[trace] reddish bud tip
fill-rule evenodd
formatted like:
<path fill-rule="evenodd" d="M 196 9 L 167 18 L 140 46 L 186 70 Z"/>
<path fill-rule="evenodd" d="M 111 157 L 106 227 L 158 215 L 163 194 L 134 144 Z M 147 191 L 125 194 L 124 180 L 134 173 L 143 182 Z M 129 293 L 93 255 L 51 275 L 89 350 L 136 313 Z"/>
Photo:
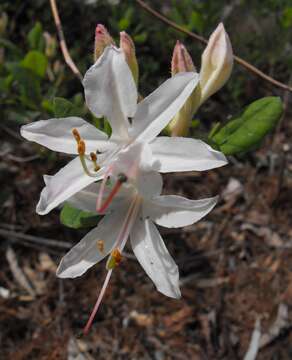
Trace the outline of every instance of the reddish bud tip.
<path fill-rule="evenodd" d="M 185 46 L 184 46 L 178 39 L 174 48 L 171 64 L 171 70 L 172 76 L 176 74 L 176 73 L 183 72 L 195 71 L 195 67 L 193 63 L 192 59 Z"/>
<path fill-rule="evenodd" d="M 107 30 L 102 24 L 98 24 L 96 27 L 95 34 L 95 40 L 94 59 L 95 61 L 100 57 L 106 47 L 110 45 L 115 45 L 114 41 Z"/>

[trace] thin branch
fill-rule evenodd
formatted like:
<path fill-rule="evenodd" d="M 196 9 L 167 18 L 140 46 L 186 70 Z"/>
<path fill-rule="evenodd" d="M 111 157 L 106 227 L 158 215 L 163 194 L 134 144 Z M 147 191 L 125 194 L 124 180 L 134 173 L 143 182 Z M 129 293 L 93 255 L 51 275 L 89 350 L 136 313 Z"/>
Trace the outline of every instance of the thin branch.
<path fill-rule="evenodd" d="M 202 43 L 202 44 L 206 44 L 209 42 L 205 38 L 198 35 L 197 34 L 186 29 L 172 21 L 148 5 L 142 0 L 135 0 L 142 8 L 162 22 L 166 24 L 180 32 L 181 32 Z M 234 54 L 234 60 L 249 71 L 254 74 L 275 86 L 280 88 L 284 90 L 292 92 L 292 87 L 281 82 L 269 76 L 251 64 L 239 57 Z"/>
<path fill-rule="evenodd" d="M 66 63 L 67 64 L 78 79 L 82 82 L 83 77 L 72 59 L 69 53 L 66 43 L 62 26 L 57 7 L 56 0 L 50 0 L 51 9 L 52 13 L 55 23 L 59 39 L 60 46 L 64 59 Z"/>
<path fill-rule="evenodd" d="M 68 242 L 51 239 L 40 237 L 35 236 L 21 233 L 22 232 L 17 232 L 0 228 L 0 236 L 5 238 L 6 237 L 11 238 L 22 239 L 27 241 L 30 242 L 42 245 L 50 246 L 60 248 L 67 249 L 72 247 L 72 244 Z"/>

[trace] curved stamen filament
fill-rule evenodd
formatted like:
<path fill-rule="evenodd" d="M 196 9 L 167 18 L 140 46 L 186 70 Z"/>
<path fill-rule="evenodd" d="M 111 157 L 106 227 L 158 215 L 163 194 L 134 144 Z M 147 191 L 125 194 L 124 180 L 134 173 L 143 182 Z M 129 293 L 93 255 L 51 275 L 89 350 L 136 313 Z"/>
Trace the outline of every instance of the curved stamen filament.
<path fill-rule="evenodd" d="M 88 168 L 86 161 L 86 157 L 85 154 L 86 150 L 86 146 L 84 141 L 81 137 L 77 129 L 75 127 L 72 131 L 72 133 L 77 143 L 77 149 L 82 166 L 84 171 L 88 176 L 93 177 L 97 177 L 96 174 L 92 173 Z M 92 152 L 91 154 L 90 152 L 90 159 L 92 162 L 94 167 L 94 171 L 97 172 L 100 168 L 100 167 L 97 163 L 97 158 L 96 154 Z"/>
<path fill-rule="evenodd" d="M 106 277 L 99 295 L 92 312 L 88 320 L 88 321 L 83 330 L 84 335 L 87 335 L 89 331 L 95 316 L 98 310 L 104 295 L 106 290 L 109 283 L 110 278 L 112 273 L 112 270 L 109 270 L 107 273 Z"/>
<path fill-rule="evenodd" d="M 121 187 L 128 179 L 126 175 L 122 173 L 120 173 L 119 175 L 118 173 L 118 178 L 115 184 L 110 193 L 105 201 L 102 205 L 98 207 L 99 203 L 99 201 L 97 203 L 97 212 L 102 213 L 106 210 L 112 201 L 115 195 L 117 194 Z M 101 190 L 100 188 L 100 194 L 101 192 L 102 188 Z M 99 200 L 99 196 L 98 199 Z"/>

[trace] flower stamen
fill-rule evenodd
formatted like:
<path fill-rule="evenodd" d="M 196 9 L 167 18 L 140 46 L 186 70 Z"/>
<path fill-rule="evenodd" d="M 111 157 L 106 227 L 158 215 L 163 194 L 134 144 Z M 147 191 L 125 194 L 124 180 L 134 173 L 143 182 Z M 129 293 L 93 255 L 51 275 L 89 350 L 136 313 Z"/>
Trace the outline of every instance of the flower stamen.
<path fill-rule="evenodd" d="M 104 252 L 104 241 L 102 240 L 97 240 L 96 244 L 99 251 L 102 253 Z"/>
<path fill-rule="evenodd" d="M 101 290 L 99 294 L 98 298 L 96 302 L 93 310 L 86 325 L 83 330 L 83 334 L 86 335 L 87 335 L 91 327 L 92 323 L 100 305 L 106 290 L 109 283 L 110 278 L 112 273 L 112 270 L 109 270 L 107 273 L 106 277 Z"/>
<path fill-rule="evenodd" d="M 107 270 L 111 270 L 113 269 L 121 263 L 122 258 L 121 251 L 120 253 L 119 249 L 115 248 L 112 252 L 109 258 L 108 259 L 106 266 Z"/>
<path fill-rule="evenodd" d="M 100 168 L 100 167 L 97 163 L 97 155 L 93 152 L 91 152 L 90 155 L 91 160 L 93 163 L 94 167 L 94 171 L 97 172 Z"/>
<path fill-rule="evenodd" d="M 86 149 L 86 145 L 84 140 L 82 139 L 80 134 L 76 128 L 72 129 L 72 133 L 77 143 L 77 151 L 84 171 L 88 176 L 92 177 L 96 177 L 96 174 L 90 172 L 86 163 L 86 155 L 85 157 Z M 100 168 L 100 167 L 97 163 L 97 158 L 96 154 L 92 152 L 91 154 L 90 152 L 90 159 L 92 162 L 94 166 L 94 171 L 97 172 Z"/>
<path fill-rule="evenodd" d="M 112 272 L 115 267 L 119 265 L 122 259 L 122 252 L 130 233 L 131 229 L 138 214 L 141 202 L 140 198 L 137 196 L 135 196 L 132 201 L 130 205 L 121 229 L 118 235 L 116 242 L 115 247 L 112 251 L 108 259 L 106 267 L 108 272 L 101 290 L 93 310 L 87 323 L 83 330 L 84 335 L 88 334 L 89 331 L 95 316 L 98 310 L 104 295 L 110 279 Z M 98 240 L 98 242 L 103 240 Z"/>

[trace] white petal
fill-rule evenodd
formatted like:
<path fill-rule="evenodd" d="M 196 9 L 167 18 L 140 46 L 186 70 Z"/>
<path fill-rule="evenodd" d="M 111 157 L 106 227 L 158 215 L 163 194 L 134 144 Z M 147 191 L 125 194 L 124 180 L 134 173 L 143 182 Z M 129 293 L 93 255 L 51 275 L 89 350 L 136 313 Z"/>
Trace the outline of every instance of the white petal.
<path fill-rule="evenodd" d="M 216 168 L 227 164 L 227 160 L 224 154 L 211 148 L 209 145 L 200 140 L 180 137 L 157 137 L 150 145 L 152 150 L 154 166 L 155 170 L 163 173 L 166 172 L 191 171 L 201 171 Z"/>
<path fill-rule="evenodd" d="M 136 114 L 133 120 L 133 126 L 130 132 L 131 136 L 143 141 L 150 141 L 160 133 L 181 108 L 199 82 L 199 74 L 192 72 L 186 73 L 179 73 L 166 81 L 155 91 L 139 103 L 138 105 Z"/>
<path fill-rule="evenodd" d="M 70 162 L 53 176 L 46 176 L 45 179 L 46 186 L 44 188 L 41 193 L 40 199 L 36 210 L 38 214 L 42 215 L 46 214 L 73 195 L 87 186 L 93 182 L 98 180 L 102 178 L 104 172 L 104 168 L 102 168 L 96 173 L 97 177 L 96 178 L 90 177 L 84 173 L 83 169 L 80 163 L 80 159 L 77 157 Z M 92 164 L 88 163 L 88 166 L 91 170 Z"/>
<path fill-rule="evenodd" d="M 80 118 L 76 117 L 69 117 L 65 118 L 57 118 L 37 121 L 21 127 L 21 134 L 26 140 L 33 141 L 55 151 L 71 154 L 77 154 L 77 148 L 76 141 L 73 136 L 72 131 L 75 127 L 78 130 L 81 136 L 86 141 L 86 151 L 87 153 L 98 150 L 103 151 L 109 147 L 109 142 L 107 139 L 107 135 L 92 125 Z"/>
<path fill-rule="evenodd" d="M 133 117 L 136 111 L 137 101 L 137 91 L 135 83 L 130 70 L 125 60 L 124 55 L 120 50 L 112 46 L 106 48 L 103 54 L 91 68 L 85 74 L 83 82 L 85 93 L 85 97 L 88 108 L 98 117 L 105 116 L 111 124 L 112 130 L 112 136 L 115 138 L 128 138 L 128 125 L 129 127 L 128 117 Z"/>
<path fill-rule="evenodd" d="M 164 196 L 159 196 L 144 204 L 143 211 L 143 217 L 149 217 L 157 224 L 165 227 L 172 228 L 187 226 L 196 222 L 209 213 L 214 207 L 219 197 L 215 197 L 197 200 L 190 200 L 181 196 L 171 195 L 166 195 Z"/>
<path fill-rule="evenodd" d="M 139 192 L 139 194 L 145 198 L 152 198 L 153 196 L 157 196 L 161 194 L 162 190 L 163 182 L 162 177 L 158 172 L 154 171 L 143 171 L 139 173 L 139 174 L 136 181 L 136 186 Z"/>
<path fill-rule="evenodd" d="M 105 216 L 99 223 L 97 227 L 92 230 L 76 245 L 62 258 L 56 273 L 58 277 L 65 278 L 74 278 L 80 276 L 84 273 L 91 267 L 100 261 L 111 252 L 115 244 L 116 240 L 124 219 L 120 212 L 116 212 Z M 98 249 L 97 242 L 99 240 L 104 240 L 104 251 L 102 252 Z"/>
<path fill-rule="evenodd" d="M 174 298 L 180 298 L 181 295 L 179 287 L 179 273 L 178 268 L 168 251 L 155 225 L 149 220 L 144 220 L 138 217 L 130 235 L 131 243 L 134 253 L 144 270 L 154 283 L 158 291 L 159 291 L 165 295 Z"/>

